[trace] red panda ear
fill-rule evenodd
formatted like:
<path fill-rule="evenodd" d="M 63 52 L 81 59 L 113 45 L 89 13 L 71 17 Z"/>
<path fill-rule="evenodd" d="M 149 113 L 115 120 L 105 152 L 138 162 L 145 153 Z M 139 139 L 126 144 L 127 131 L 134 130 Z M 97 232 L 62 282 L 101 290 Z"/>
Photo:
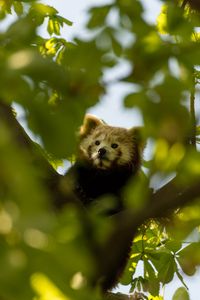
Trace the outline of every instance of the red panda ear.
<path fill-rule="evenodd" d="M 96 128 L 97 126 L 105 124 L 102 120 L 98 119 L 97 117 L 93 115 L 87 114 L 84 119 L 83 124 L 80 128 L 79 133 L 79 137 L 82 138 L 88 135 L 91 131 L 92 130 Z"/>
<path fill-rule="evenodd" d="M 146 140 L 144 136 L 144 128 L 142 127 L 132 127 L 134 128 L 130 128 L 128 131 L 131 135 L 141 151 L 143 151 L 146 145 Z"/>

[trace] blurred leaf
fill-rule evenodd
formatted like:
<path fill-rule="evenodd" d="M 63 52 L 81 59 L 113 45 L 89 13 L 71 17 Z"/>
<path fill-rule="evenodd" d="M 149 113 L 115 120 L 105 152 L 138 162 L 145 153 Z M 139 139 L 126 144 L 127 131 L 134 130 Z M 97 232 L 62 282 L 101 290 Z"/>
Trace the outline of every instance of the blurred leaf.
<path fill-rule="evenodd" d="M 56 298 L 58 300 L 71 300 L 63 294 L 62 293 L 45 275 L 38 273 L 34 274 L 33 274 L 31 278 L 31 284 L 33 288 L 40 296 L 39 300 L 40 299 L 45 300 L 52 300 Z"/>
<path fill-rule="evenodd" d="M 197 243 L 192 243 L 188 246 L 184 248 L 178 252 L 178 261 L 181 267 L 185 274 L 192 276 L 196 271 L 197 266 L 200 265 L 200 253 L 199 251 L 200 247 L 200 243 L 195 242 Z"/>
<path fill-rule="evenodd" d="M 148 99 L 146 95 L 145 95 L 143 91 L 140 92 L 132 93 L 126 96 L 124 100 L 125 106 L 129 108 L 132 107 L 139 105 L 140 105 L 140 100 L 141 102 L 144 101 L 148 101 Z"/>
<path fill-rule="evenodd" d="M 21 18 L 15 22 L 16 23 L 11 24 L 6 33 L 6 34 L 5 38 L 10 39 L 7 41 L 10 41 L 13 48 L 21 49 L 22 47 L 22 45 L 26 45 L 30 43 L 34 38 L 36 33 L 36 25 L 32 22 L 31 21 L 29 17 L 23 17 L 25 18 Z"/>
<path fill-rule="evenodd" d="M 158 31 L 162 34 L 166 34 L 168 33 L 167 28 L 167 6 L 165 5 L 163 5 L 160 13 L 158 17 L 157 18 L 157 23 Z"/>
<path fill-rule="evenodd" d="M 11 12 L 12 0 L 2 0 L 0 3 L 0 7 L 1 13 L 6 13 L 4 14 L 8 13 L 11 14 Z"/>
<path fill-rule="evenodd" d="M 55 18 L 50 17 L 52 18 L 49 18 L 48 25 L 47 29 L 50 35 L 54 34 L 56 35 L 60 35 L 60 24 L 57 19 L 58 18 L 53 17 Z"/>
<path fill-rule="evenodd" d="M 197 126 L 196 129 L 196 134 L 197 136 L 200 135 L 200 126 Z"/>
<path fill-rule="evenodd" d="M 58 21 L 62 27 L 64 24 L 65 24 L 69 26 L 72 26 L 73 24 L 74 23 L 69 20 L 61 16 L 56 16 Z"/>
<path fill-rule="evenodd" d="M 173 34 L 176 35 L 176 34 L 184 38 L 185 40 L 190 39 L 193 31 L 193 26 L 191 21 L 190 18 L 186 18 L 184 14 L 184 10 L 180 7 L 177 4 L 176 7 L 174 3 L 172 3 L 168 5 L 167 12 L 167 18 L 168 32 L 173 35 Z"/>
<path fill-rule="evenodd" d="M 116 56 L 120 56 L 122 53 L 122 47 L 120 43 L 121 42 L 118 42 L 116 38 L 112 38 L 112 44 L 113 52 L 114 52 Z"/>
<path fill-rule="evenodd" d="M 188 293 L 186 289 L 182 287 L 180 288 L 178 288 L 175 293 L 172 299 L 173 300 L 190 300 L 189 294 Z"/>
<path fill-rule="evenodd" d="M 133 178 L 133 180 L 130 180 L 129 185 L 128 183 L 123 191 L 123 194 L 125 201 L 124 200 L 126 206 L 132 208 L 134 209 L 134 210 L 139 212 L 145 204 L 147 199 L 148 199 L 149 194 L 151 191 L 148 186 L 149 186 L 148 178 L 143 174 L 141 172 L 140 176 L 137 177 L 139 178 Z"/>
<path fill-rule="evenodd" d="M 161 296 L 155 296 L 155 297 L 151 295 L 148 297 L 148 300 L 163 300 L 165 299 Z"/>
<path fill-rule="evenodd" d="M 104 6 L 94 7 L 90 9 L 89 14 L 90 12 L 90 18 L 88 23 L 87 26 L 89 29 L 93 29 L 97 27 L 105 26 L 106 24 L 106 17 L 107 17 L 109 13 L 111 8 L 112 8 L 112 5 L 106 5 Z"/>
<path fill-rule="evenodd" d="M 14 1 L 13 3 L 14 9 L 17 15 L 19 16 L 23 14 L 23 9 L 24 11 L 22 3 L 18 1 Z"/>
<path fill-rule="evenodd" d="M 36 3 L 34 4 L 33 4 L 31 9 L 35 10 L 37 13 L 45 16 L 53 16 L 57 14 L 58 12 L 54 7 L 40 3 Z"/>

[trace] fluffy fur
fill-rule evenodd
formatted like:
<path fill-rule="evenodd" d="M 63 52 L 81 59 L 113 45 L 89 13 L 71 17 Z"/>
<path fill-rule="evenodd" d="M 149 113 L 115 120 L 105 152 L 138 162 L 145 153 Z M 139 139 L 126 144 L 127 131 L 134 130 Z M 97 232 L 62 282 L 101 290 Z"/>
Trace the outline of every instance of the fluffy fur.
<path fill-rule="evenodd" d="M 120 195 L 122 189 L 130 178 L 137 173 L 140 167 L 141 161 L 142 145 L 140 135 L 140 128 L 134 128 L 128 129 L 110 126 L 92 115 L 86 115 L 82 126 L 79 133 L 80 140 L 77 158 L 76 162 L 67 175 L 73 177 L 74 191 L 76 196 L 84 205 L 88 205 L 103 195 L 113 195 L 117 197 L 116 205 L 114 212 L 122 208 L 123 204 Z"/>

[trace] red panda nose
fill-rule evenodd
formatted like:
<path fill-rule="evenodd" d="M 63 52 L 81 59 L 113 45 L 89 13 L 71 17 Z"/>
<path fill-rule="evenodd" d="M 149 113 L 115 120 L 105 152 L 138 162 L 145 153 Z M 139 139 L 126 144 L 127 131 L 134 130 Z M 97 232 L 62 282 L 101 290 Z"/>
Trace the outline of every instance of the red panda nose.
<path fill-rule="evenodd" d="M 106 149 L 105 148 L 101 148 L 98 150 L 98 154 L 99 158 L 103 158 L 104 157 L 106 153 Z"/>

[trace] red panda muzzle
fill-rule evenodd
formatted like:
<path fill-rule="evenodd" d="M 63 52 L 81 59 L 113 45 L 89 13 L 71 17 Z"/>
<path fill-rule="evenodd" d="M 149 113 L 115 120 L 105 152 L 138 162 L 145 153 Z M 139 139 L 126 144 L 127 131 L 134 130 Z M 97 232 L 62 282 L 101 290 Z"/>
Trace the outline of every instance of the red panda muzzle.
<path fill-rule="evenodd" d="M 105 148 L 100 148 L 98 151 L 98 158 L 102 159 L 103 158 L 105 157 L 106 153 L 107 152 Z"/>

